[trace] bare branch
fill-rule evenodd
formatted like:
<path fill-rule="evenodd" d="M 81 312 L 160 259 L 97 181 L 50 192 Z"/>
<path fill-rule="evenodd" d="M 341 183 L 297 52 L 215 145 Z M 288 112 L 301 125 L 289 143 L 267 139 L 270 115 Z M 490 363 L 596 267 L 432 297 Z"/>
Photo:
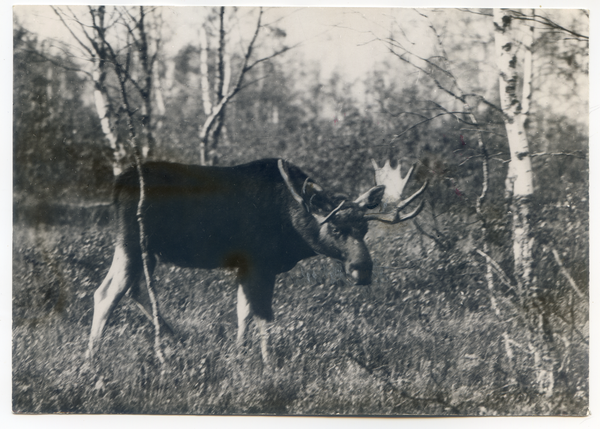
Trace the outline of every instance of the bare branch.
<path fill-rule="evenodd" d="M 480 154 L 476 155 L 473 155 L 466 158 L 460 163 L 459 164 L 460 167 L 470 160 L 476 158 L 484 157 L 484 155 Z M 508 162 L 511 160 L 503 160 L 499 158 L 495 158 L 495 156 L 502 154 L 504 154 L 501 152 L 499 153 L 494 155 L 488 156 L 488 159 L 499 160 L 503 162 Z"/>
<path fill-rule="evenodd" d="M 552 252 L 556 262 L 560 269 L 561 273 L 567 280 L 569 284 L 581 299 L 585 298 L 585 295 L 581 291 L 576 284 L 574 280 L 565 268 L 562 262 L 556 249 L 552 247 Z"/>
<path fill-rule="evenodd" d="M 18 51 L 24 52 L 38 56 L 44 61 L 50 62 L 52 64 L 65 70 L 69 71 L 80 72 L 85 74 L 91 78 L 92 74 L 80 68 L 72 67 L 67 66 L 60 62 L 36 50 L 22 49 L 21 47 Z"/>
<path fill-rule="evenodd" d="M 583 41 L 589 41 L 589 36 L 587 36 L 566 28 L 546 17 L 538 15 L 530 16 L 523 13 L 517 10 L 510 10 L 511 17 L 517 20 L 528 21 L 532 21 L 546 26 L 552 29 L 558 30 L 562 32 L 565 32 L 573 36 L 576 40 Z"/>
<path fill-rule="evenodd" d="M 251 81 L 247 82 L 240 86 L 238 93 L 239 92 L 240 92 L 246 88 L 260 81 L 267 79 L 269 76 L 270 75 L 265 75 Z"/>
<path fill-rule="evenodd" d="M 534 153 L 529 155 L 530 157 L 545 156 L 571 156 L 580 159 L 587 159 L 587 158 L 583 153 L 582 151 L 579 151 L 575 152 L 562 152 L 554 153 L 544 152 Z"/>
<path fill-rule="evenodd" d="M 500 113 L 503 113 L 502 109 L 498 106 L 496 104 L 492 103 L 489 101 L 484 97 L 478 94 L 470 93 L 469 94 L 465 94 L 463 95 L 465 98 L 470 97 L 476 98 L 477 100 L 482 102 L 495 110 Z"/>
<path fill-rule="evenodd" d="M 235 86 L 238 87 L 242 80 L 245 73 L 248 69 L 248 63 L 253 51 L 255 43 L 261 28 L 261 24 L 263 12 L 263 8 L 260 8 L 255 31 L 254 32 L 250 42 L 248 45 L 240 75 L 238 79 L 238 84 Z"/>
<path fill-rule="evenodd" d="M 476 253 L 484 257 L 492 266 L 496 271 L 498 273 L 499 277 L 504 284 L 511 290 L 516 291 L 515 287 L 512 284 L 509 278 L 504 271 L 496 261 L 491 258 L 488 254 L 479 249 L 475 249 Z"/>
<path fill-rule="evenodd" d="M 428 102 L 436 106 L 436 108 L 445 112 L 452 115 L 457 121 L 471 126 L 478 126 L 477 122 L 470 122 L 466 121 L 458 116 L 456 115 L 467 115 L 469 114 L 463 111 L 455 112 L 453 112 L 448 110 L 444 107 L 438 103 L 433 101 L 434 100 L 428 100 Z"/>
<path fill-rule="evenodd" d="M 92 57 L 94 56 L 93 52 L 90 49 L 86 44 L 81 41 L 79 37 L 78 37 L 67 23 L 63 17 L 63 14 L 58 11 L 61 9 L 58 9 L 53 6 L 51 6 L 51 7 L 54 12 L 59 18 L 65 27 L 69 32 L 72 36 L 87 53 Z M 78 21 L 75 21 L 81 25 L 84 25 Z M 87 32 L 86 35 L 87 37 Z"/>
<path fill-rule="evenodd" d="M 220 114 L 224 107 L 229 101 L 233 97 L 239 92 L 245 75 L 248 70 L 248 63 L 261 27 L 261 22 L 264 9 L 260 8 L 255 30 L 251 39 L 248 45 L 241 69 L 236 82 L 232 90 L 226 95 L 224 95 L 217 105 L 213 106 L 212 112 L 206 119 L 200 132 L 201 145 L 206 146 L 209 131 L 215 122 L 216 119 Z"/>
<path fill-rule="evenodd" d="M 399 134 L 395 135 L 394 134 L 394 138 L 397 138 L 401 136 L 411 130 L 422 124 L 430 121 L 441 116 L 450 115 L 456 116 L 454 115 L 457 113 L 464 113 L 462 112 L 444 112 L 446 113 L 441 113 L 430 118 L 426 118 L 426 119 L 415 124 L 411 126 Z"/>
<path fill-rule="evenodd" d="M 428 119 L 427 118 L 426 116 L 419 113 L 407 111 L 393 112 L 389 111 L 383 104 L 383 100 L 379 99 L 377 101 L 379 102 L 380 106 L 380 112 L 381 112 L 393 117 L 398 117 L 402 115 L 412 115 L 417 116 L 424 119 Z"/>
<path fill-rule="evenodd" d="M 253 63 L 247 67 L 246 71 L 248 71 L 258 64 L 262 62 L 270 60 L 278 56 L 283 54 L 288 51 L 295 48 L 301 44 L 299 43 L 289 47 L 285 47 L 278 51 L 277 51 L 270 55 L 257 60 Z"/>
<path fill-rule="evenodd" d="M 464 8 L 458 8 L 457 10 L 468 13 L 479 15 L 492 17 L 493 16 L 491 13 L 487 13 L 474 11 L 470 9 Z"/>
<path fill-rule="evenodd" d="M 421 71 L 432 80 L 441 91 L 445 92 L 454 98 L 464 103 L 464 99 L 461 99 L 458 95 L 447 88 L 439 82 L 439 80 L 434 77 L 431 72 L 426 70 L 422 67 L 419 66 L 412 61 L 399 54 L 390 48 L 390 52 L 404 62 Z M 440 70 L 440 67 L 430 62 L 430 61 L 412 53 L 405 50 L 405 54 L 408 54 L 417 58 Z M 447 71 L 444 73 L 448 73 Z"/>
<path fill-rule="evenodd" d="M 424 235 L 433 241 L 443 250 L 448 250 L 448 246 L 437 237 L 433 234 L 431 234 L 424 230 L 417 220 L 415 218 L 414 222 L 413 222 L 418 232 L 419 232 L 423 235 Z"/>

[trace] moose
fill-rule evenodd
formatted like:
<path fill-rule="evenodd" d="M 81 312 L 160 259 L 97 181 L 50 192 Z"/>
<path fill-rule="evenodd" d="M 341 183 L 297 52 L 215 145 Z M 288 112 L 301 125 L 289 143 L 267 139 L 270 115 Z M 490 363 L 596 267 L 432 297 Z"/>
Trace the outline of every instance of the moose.
<path fill-rule="evenodd" d="M 252 316 L 258 328 L 263 361 L 269 362 L 266 323 L 273 319 L 272 300 L 276 275 L 291 270 L 299 261 L 317 255 L 325 255 L 342 262 L 345 271 L 358 286 L 371 284 L 373 263 L 364 240 L 369 220 L 396 223 L 415 217 L 423 207 L 423 200 L 410 214 L 400 215 L 400 211 L 423 192 L 427 184 L 397 205 L 391 219 L 387 219 L 380 213 L 366 213 L 379 205 L 384 195 L 385 185 L 375 186 L 352 201 L 341 195 L 325 191 L 298 167 L 281 159 L 265 159 L 231 167 L 202 166 L 163 162 L 147 162 L 141 167 L 145 183 L 145 198 L 142 219 L 146 234 L 146 244 L 151 274 L 159 260 L 179 266 L 212 269 L 219 267 L 237 269 L 238 290 L 237 294 L 238 344 L 243 343 L 246 330 Z M 116 179 L 113 198 L 117 228 L 115 249 L 112 264 L 106 277 L 94 294 L 94 310 L 87 357 L 93 357 L 110 314 L 126 292 L 150 318 L 151 308 L 147 295 L 139 283 L 143 270 L 139 225 L 136 213 L 140 194 L 139 176 L 136 168 L 129 168 Z"/>

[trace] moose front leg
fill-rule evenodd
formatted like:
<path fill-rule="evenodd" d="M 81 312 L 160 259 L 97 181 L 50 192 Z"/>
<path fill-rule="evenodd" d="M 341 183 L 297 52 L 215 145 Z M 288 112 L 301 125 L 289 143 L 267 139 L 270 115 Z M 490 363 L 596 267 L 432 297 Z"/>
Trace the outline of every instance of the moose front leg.
<path fill-rule="evenodd" d="M 255 316 L 254 319 L 259 331 L 262 359 L 265 364 L 270 364 L 270 357 L 268 347 L 268 342 L 267 321 L 259 317 Z"/>
<path fill-rule="evenodd" d="M 259 333 L 262 358 L 265 364 L 269 363 L 267 322 L 270 322 L 273 318 L 272 308 L 271 306 L 275 279 L 275 275 L 256 275 L 246 278 L 238 288 L 238 300 L 237 304 L 238 322 L 237 346 L 242 346 L 250 317 L 252 314 Z"/>
<path fill-rule="evenodd" d="M 245 293 L 243 289 L 243 285 L 241 283 L 238 288 L 237 299 L 237 312 L 238 322 L 237 345 L 240 348 L 243 344 L 245 333 L 249 322 L 250 310 L 250 305 Z"/>

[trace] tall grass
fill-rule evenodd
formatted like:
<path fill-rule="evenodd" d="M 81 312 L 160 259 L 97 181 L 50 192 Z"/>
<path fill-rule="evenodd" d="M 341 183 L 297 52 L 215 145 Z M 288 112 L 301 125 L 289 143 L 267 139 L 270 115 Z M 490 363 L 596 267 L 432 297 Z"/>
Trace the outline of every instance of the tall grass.
<path fill-rule="evenodd" d="M 335 262 L 320 257 L 305 261 L 277 279 L 274 302 L 275 322 L 269 326 L 273 365 L 264 367 L 253 325 L 246 345 L 236 349 L 235 281 L 234 272 L 183 269 L 162 264 L 155 272 L 160 308 L 177 333 L 176 338 L 164 337 L 163 346 L 169 364 L 163 373 L 152 351 L 153 328 L 126 297 L 116 309 L 106 329 L 94 372 L 83 361 L 92 316 L 93 294 L 106 273 L 112 254 L 112 238 L 108 229 L 76 227 L 72 225 L 35 227 L 15 225 L 13 263 L 13 411 L 20 413 L 292 414 L 299 415 L 479 415 L 586 414 L 588 401 L 587 371 L 588 347 L 574 330 L 586 335 L 587 303 L 564 300 L 574 314 L 572 327 L 561 331 L 565 341 L 556 345 L 562 366 L 552 397 L 546 398 L 533 388 L 533 376 L 528 360 L 508 357 L 502 334 L 505 330 L 491 308 L 481 266 L 471 254 L 457 252 L 450 261 L 437 254 L 432 243 L 416 239 L 413 227 L 391 229 L 374 225 L 367 239 L 376 266 L 373 286 L 359 287 L 345 283 Z M 518 341 L 519 324 L 513 321 L 512 336 Z"/>

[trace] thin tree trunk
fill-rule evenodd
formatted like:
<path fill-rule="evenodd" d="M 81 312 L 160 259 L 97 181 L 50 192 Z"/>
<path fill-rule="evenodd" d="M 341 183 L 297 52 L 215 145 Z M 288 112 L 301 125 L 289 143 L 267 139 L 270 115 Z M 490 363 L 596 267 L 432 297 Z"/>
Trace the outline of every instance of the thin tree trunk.
<path fill-rule="evenodd" d="M 132 115 L 127 96 L 124 78 L 120 77 L 119 78 L 123 103 L 123 107 L 127 113 L 127 121 L 129 132 L 129 138 L 133 153 L 137 172 L 138 172 L 140 191 L 136 214 L 139 230 L 140 247 L 142 256 L 143 267 L 146 284 L 152 308 L 155 331 L 155 340 L 154 347 L 155 353 L 161 364 L 165 365 L 165 360 L 160 343 L 160 329 L 158 304 L 152 283 L 152 277 L 149 269 L 150 265 L 150 258 L 147 246 L 147 236 L 143 216 L 146 197 L 146 185 L 143 173 L 142 158 L 142 151 L 137 141 L 137 137 L 133 123 Z"/>
<path fill-rule="evenodd" d="M 156 105 L 158 112 L 158 116 L 156 124 L 156 129 L 161 129 L 163 124 L 163 118 L 166 112 L 166 108 L 164 100 L 163 91 L 157 67 L 153 67 L 153 87 Z"/>
<path fill-rule="evenodd" d="M 454 97 L 463 105 L 463 110 L 468 116 L 471 122 L 475 126 L 478 148 L 482 156 L 482 187 L 481 192 L 476 201 L 476 212 L 482 223 L 483 251 L 487 254 L 491 253 L 487 234 L 488 224 L 487 219 L 483 212 L 482 208 L 489 188 L 489 158 L 480 125 L 467 99 L 454 74 L 448 71 L 452 68 L 443 44 L 441 37 L 432 23 L 430 27 L 434 33 L 440 49 L 448 65 L 446 69 L 454 83 L 455 92 Z M 489 291 L 494 290 L 493 275 L 493 271 L 490 261 L 486 257 L 486 272 L 485 276 Z M 492 300 L 492 307 L 496 306 Z M 505 333 L 506 337 L 509 334 Z"/>
<path fill-rule="evenodd" d="M 219 44 L 218 49 L 217 72 L 216 89 L 217 99 L 217 103 L 220 102 L 224 95 L 223 89 L 224 87 L 224 65 L 225 43 L 225 32 L 224 23 L 225 7 L 221 7 L 219 13 Z"/>
<path fill-rule="evenodd" d="M 200 79 L 201 93 L 204 113 L 208 116 L 212 110 L 212 104 L 210 100 L 210 89 L 208 77 L 208 54 L 209 46 L 205 28 L 202 25 L 199 30 L 200 58 Z"/>
<path fill-rule="evenodd" d="M 140 54 L 142 66 L 144 73 L 143 85 L 141 89 L 142 103 L 142 130 L 145 140 L 142 144 L 142 152 L 144 157 L 148 157 L 155 145 L 155 141 L 152 126 L 152 116 L 153 110 L 152 101 L 153 79 L 154 76 L 153 71 L 154 62 L 150 56 L 150 54 L 145 20 L 146 14 L 143 6 L 139 6 L 140 18 L 138 24 Z"/>
<path fill-rule="evenodd" d="M 203 105 L 205 114 L 210 115 L 225 97 L 225 92 L 227 88 L 226 78 L 228 63 L 225 48 L 226 50 L 225 11 L 225 7 L 220 7 L 219 12 L 219 35 L 216 64 L 215 93 L 215 104 L 210 103 L 207 59 L 208 43 L 205 30 L 201 27 L 200 34 L 200 68 L 201 82 Z M 201 160 L 201 165 L 212 165 L 216 163 L 216 150 L 223 125 L 225 114 L 225 106 L 221 106 L 219 112 L 215 115 L 205 136 L 202 138 L 203 127 L 200 128 L 200 134 L 201 140 L 200 144 Z"/>
<path fill-rule="evenodd" d="M 226 50 L 225 34 L 226 36 L 224 19 L 225 17 L 225 7 L 220 7 L 219 20 L 220 24 L 219 31 L 219 44 L 218 53 L 217 76 L 217 86 L 216 91 L 218 104 L 222 100 L 225 94 L 226 55 L 225 48 Z M 216 148 L 218 144 L 223 126 L 224 127 L 225 109 L 224 107 L 216 118 L 209 141 L 209 152 L 211 164 L 216 163 Z"/>
<path fill-rule="evenodd" d="M 129 102 L 126 84 L 128 79 L 126 70 L 122 68 L 122 64 L 118 62 L 118 57 L 102 33 L 101 38 L 103 46 L 107 49 L 109 55 L 118 79 L 122 101 L 122 105 L 123 109 L 126 113 L 127 124 L 129 133 L 129 140 L 132 150 L 139 179 L 140 193 L 137 207 L 136 216 L 139 229 L 139 242 L 141 251 L 143 268 L 148 294 L 151 302 L 155 332 L 155 336 L 154 349 L 157 357 L 163 366 L 165 363 L 165 359 L 161 349 L 160 338 L 160 329 L 158 304 L 152 283 L 152 279 L 150 271 L 150 258 L 147 246 L 147 236 L 143 216 L 146 198 L 146 185 L 143 173 L 142 158 L 143 158 L 142 151 L 138 142 L 133 119 L 133 113 Z"/>
<path fill-rule="evenodd" d="M 201 163 L 210 163 L 208 151 L 212 150 L 211 158 L 215 160 L 214 151 L 216 144 L 209 148 L 210 139 L 215 136 L 218 138 L 222 125 L 224 117 L 224 113 L 227 103 L 242 89 L 242 85 L 245 76 L 253 67 L 262 62 L 267 61 L 291 49 L 286 47 L 270 55 L 249 63 L 250 58 L 253 52 L 255 42 L 262 26 L 262 19 L 263 11 L 260 7 L 258 17 L 254 33 L 247 47 L 238 76 L 231 89 L 227 89 L 229 86 L 229 78 L 230 74 L 228 70 L 229 64 L 228 55 L 223 55 L 224 70 L 223 73 L 223 87 L 219 86 L 222 92 L 220 96 L 220 100 L 213 105 L 211 113 L 205 120 L 199 131 L 199 135 L 201 154 Z M 222 42 L 224 47 L 225 43 L 224 36 L 225 32 L 220 32 L 223 36 Z M 221 16 L 224 16 L 224 7 L 221 10 Z"/>

